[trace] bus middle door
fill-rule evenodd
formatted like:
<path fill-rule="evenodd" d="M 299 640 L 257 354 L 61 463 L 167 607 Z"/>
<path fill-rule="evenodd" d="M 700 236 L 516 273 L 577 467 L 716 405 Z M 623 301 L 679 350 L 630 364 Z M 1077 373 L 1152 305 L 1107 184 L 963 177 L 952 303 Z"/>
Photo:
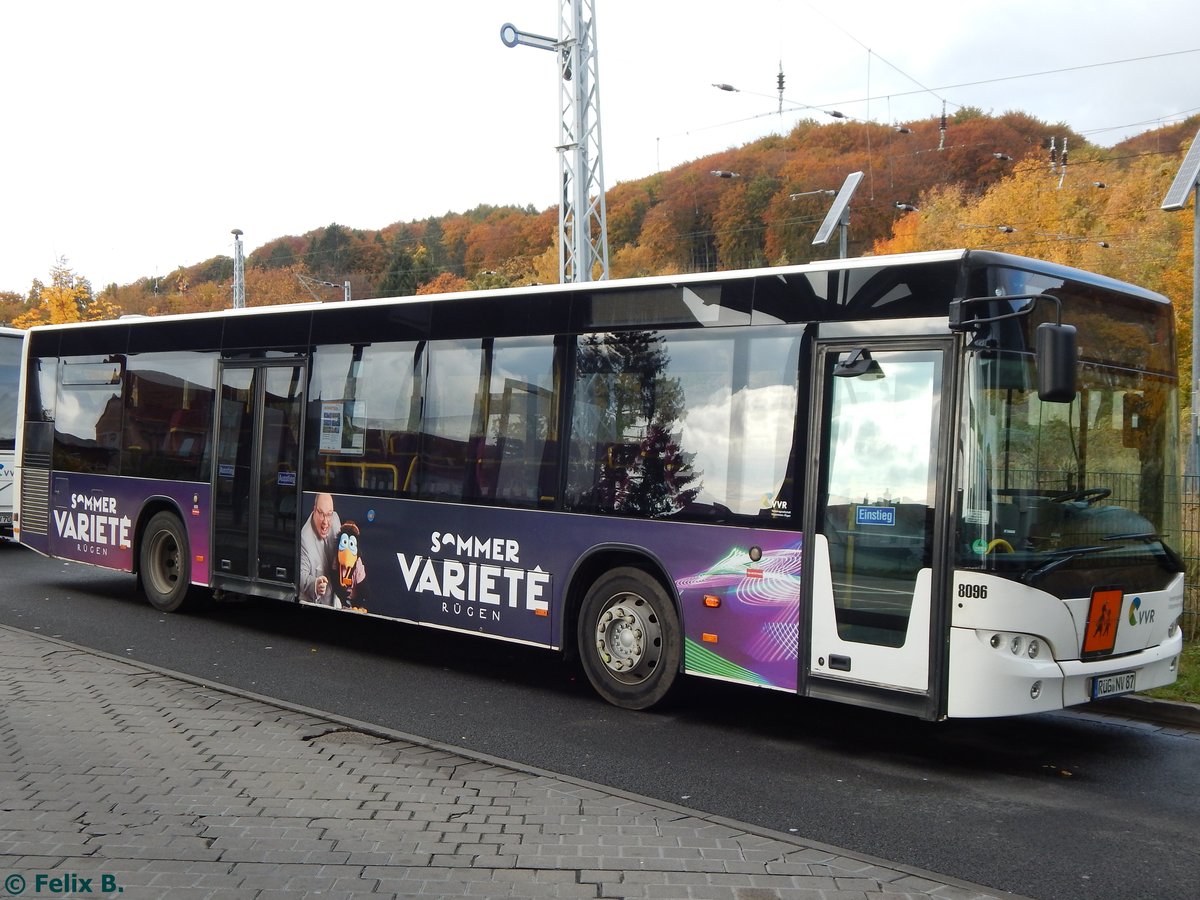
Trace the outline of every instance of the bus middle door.
<path fill-rule="evenodd" d="M 947 359 L 951 356 L 951 341 L 819 341 L 814 355 L 813 408 L 820 411 L 813 431 L 818 441 L 809 460 L 806 534 L 812 536 L 806 694 L 932 718 L 938 718 L 946 615 L 933 598 L 945 595 L 944 526 L 947 502 L 938 462 L 950 459 L 943 409 L 948 405 Z"/>
<path fill-rule="evenodd" d="M 213 490 L 213 586 L 236 592 L 288 599 L 295 596 L 298 554 L 297 512 L 299 493 L 300 440 L 304 409 L 305 365 L 297 361 L 258 361 L 251 363 L 225 361 L 221 370 L 221 391 Z"/>

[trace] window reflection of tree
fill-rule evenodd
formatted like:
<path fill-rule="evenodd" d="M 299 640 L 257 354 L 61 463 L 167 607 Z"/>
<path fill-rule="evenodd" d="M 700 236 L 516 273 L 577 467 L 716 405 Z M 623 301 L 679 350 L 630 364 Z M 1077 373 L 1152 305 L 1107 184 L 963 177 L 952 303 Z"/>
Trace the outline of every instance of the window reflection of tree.
<path fill-rule="evenodd" d="M 692 466 L 694 455 L 684 451 L 676 440 L 684 414 L 685 397 L 681 379 L 666 376 L 670 361 L 664 336 L 652 330 L 589 335 L 582 340 L 577 367 L 577 393 L 591 403 L 586 411 L 576 403 L 577 417 L 593 416 L 594 422 L 575 421 L 575 436 L 593 440 L 597 457 L 590 491 L 583 491 L 582 505 L 599 510 L 658 517 L 676 514 L 694 501 L 700 489 L 699 476 Z"/>

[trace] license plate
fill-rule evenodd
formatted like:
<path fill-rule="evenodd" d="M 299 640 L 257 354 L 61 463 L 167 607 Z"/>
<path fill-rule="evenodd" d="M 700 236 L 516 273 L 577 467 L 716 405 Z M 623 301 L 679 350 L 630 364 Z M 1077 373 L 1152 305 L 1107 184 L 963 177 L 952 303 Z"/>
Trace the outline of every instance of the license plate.
<path fill-rule="evenodd" d="M 1093 678 L 1092 682 L 1091 697 L 1095 700 L 1132 692 L 1136 689 L 1136 673 L 1131 671 Z"/>

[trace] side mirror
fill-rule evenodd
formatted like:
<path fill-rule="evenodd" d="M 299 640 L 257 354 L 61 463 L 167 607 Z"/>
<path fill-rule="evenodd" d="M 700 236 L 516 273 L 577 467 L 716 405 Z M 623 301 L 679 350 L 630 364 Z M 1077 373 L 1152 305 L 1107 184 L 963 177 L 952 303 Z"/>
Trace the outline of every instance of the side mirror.
<path fill-rule="evenodd" d="M 1044 323 L 1037 326 L 1035 338 L 1036 350 L 1036 361 L 1039 399 L 1045 402 L 1069 403 L 1074 399 L 1076 392 L 1076 372 L 1078 355 L 1076 327 L 1069 325 Z"/>

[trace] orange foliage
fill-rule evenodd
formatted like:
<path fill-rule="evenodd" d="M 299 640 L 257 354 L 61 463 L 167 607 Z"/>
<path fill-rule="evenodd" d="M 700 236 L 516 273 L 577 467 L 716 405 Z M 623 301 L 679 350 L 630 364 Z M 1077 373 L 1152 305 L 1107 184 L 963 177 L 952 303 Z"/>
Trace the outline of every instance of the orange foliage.
<path fill-rule="evenodd" d="M 1093 146 L 1063 124 L 1049 124 L 1019 112 L 990 117 L 968 107 L 951 116 L 943 133 L 939 116 L 905 124 L 906 133 L 879 123 L 798 121 L 791 130 L 610 188 L 606 197 L 611 277 L 627 277 L 802 262 L 837 255 L 837 237 L 821 247 L 811 243 L 832 199 L 816 191 L 837 190 L 852 171 L 865 173 L 850 208 L 849 255 L 963 247 L 992 247 L 1087 268 L 1169 293 L 1180 312 L 1190 312 L 1191 215 L 1161 213 L 1158 206 L 1200 117 L 1140 135 L 1109 151 Z M 264 305 L 312 299 L 295 278 L 301 272 L 339 284 L 349 280 L 354 298 L 374 296 L 385 282 L 404 275 L 419 293 L 555 281 L 558 276 L 558 208 L 483 207 L 369 231 L 332 224 L 303 235 L 274 238 L 251 253 L 246 266 L 247 304 Z M 108 307 L 128 312 L 179 312 L 228 306 L 231 292 L 232 259 L 217 257 L 162 276 L 104 288 L 99 296 Z M 1047 147 L 1050 138 L 1070 143 L 1070 166 L 1052 170 Z M 901 213 L 895 203 L 914 204 L 920 212 Z M 714 169 L 739 173 L 737 178 L 714 178 Z"/>
<path fill-rule="evenodd" d="M 26 310 L 26 302 L 24 297 L 16 292 L 0 291 L 0 323 L 9 324 Z"/>
<path fill-rule="evenodd" d="M 296 276 L 304 273 L 302 266 L 296 265 L 281 269 L 246 269 L 245 274 L 245 294 L 247 306 L 267 306 L 311 301 L 312 297 L 303 287 Z M 230 282 L 228 292 L 224 294 L 225 298 L 231 297 L 233 287 Z"/>
<path fill-rule="evenodd" d="M 447 272 L 443 272 L 433 279 L 417 288 L 416 295 L 424 295 L 448 293 L 470 290 L 470 283 L 464 278 Z"/>

